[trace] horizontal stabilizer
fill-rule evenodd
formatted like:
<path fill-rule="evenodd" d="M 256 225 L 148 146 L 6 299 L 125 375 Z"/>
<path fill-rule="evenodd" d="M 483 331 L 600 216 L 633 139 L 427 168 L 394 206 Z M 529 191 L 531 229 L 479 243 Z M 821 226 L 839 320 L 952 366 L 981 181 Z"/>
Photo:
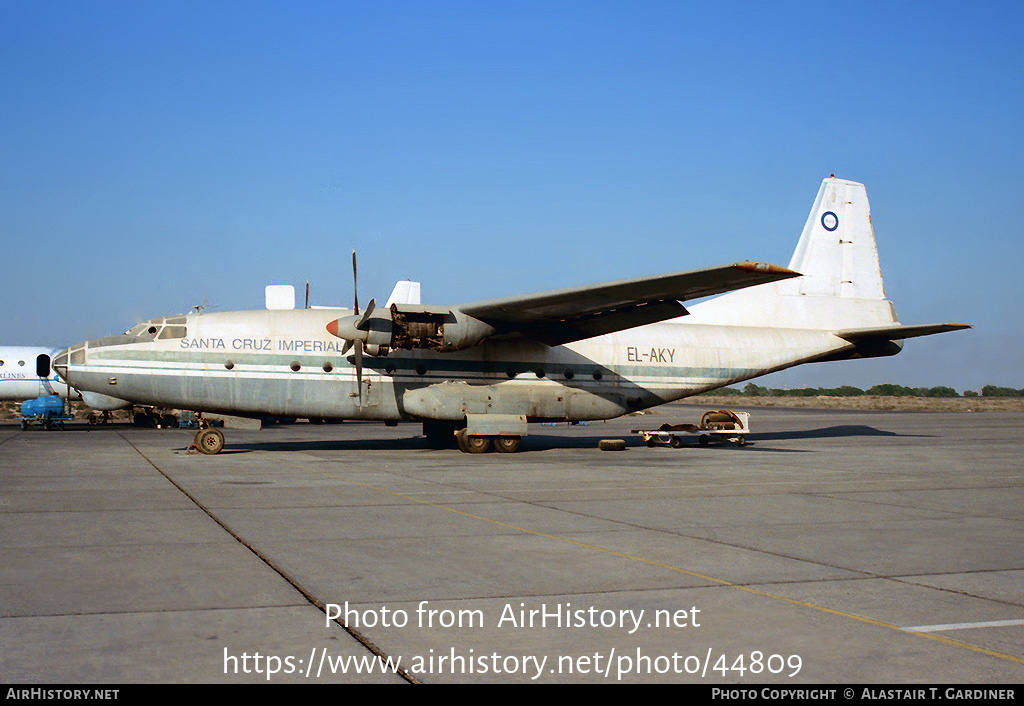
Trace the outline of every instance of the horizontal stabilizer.
<path fill-rule="evenodd" d="M 900 325 L 851 330 L 835 331 L 835 335 L 853 343 L 870 338 L 889 340 L 898 340 L 970 328 L 969 324 L 955 323 L 945 323 L 941 324 L 935 324 L 904 326 Z"/>

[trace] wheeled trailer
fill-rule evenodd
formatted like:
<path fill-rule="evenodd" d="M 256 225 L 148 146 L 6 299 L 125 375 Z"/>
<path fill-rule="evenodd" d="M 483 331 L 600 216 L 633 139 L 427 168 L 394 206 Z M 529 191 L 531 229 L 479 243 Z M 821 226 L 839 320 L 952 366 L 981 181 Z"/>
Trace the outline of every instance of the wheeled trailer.
<path fill-rule="evenodd" d="M 63 430 L 65 422 L 74 420 L 73 414 L 67 401 L 54 394 L 42 394 L 37 398 L 23 401 L 20 407 L 21 414 L 17 418 L 20 422 L 22 430 L 26 430 L 30 425 L 37 424 L 47 430 L 55 429 Z"/>
<path fill-rule="evenodd" d="M 30 426 L 34 424 L 41 426 L 47 430 L 55 429 L 60 430 L 64 430 L 64 423 L 75 420 L 73 415 L 59 414 L 41 414 L 39 415 L 20 416 L 16 418 L 20 421 L 22 431 L 25 430 Z"/>
<path fill-rule="evenodd" d="M 633 429 L 632 433 L 641 435 L 648 446 L 664 445 L 677 448 L 684 444 L 680 435 L 697 435 L 699 445 L 707 445 L 713 438 L 735 442 L 737 446 L 744 446 L 746 442 L 745 436 L 749 431 L 749 414 L 745 412 L 735 412 L 731 410 L 710 410 L 703 414 L 699 424 L 663 424 L 658 429 L 648 430 Z"/>

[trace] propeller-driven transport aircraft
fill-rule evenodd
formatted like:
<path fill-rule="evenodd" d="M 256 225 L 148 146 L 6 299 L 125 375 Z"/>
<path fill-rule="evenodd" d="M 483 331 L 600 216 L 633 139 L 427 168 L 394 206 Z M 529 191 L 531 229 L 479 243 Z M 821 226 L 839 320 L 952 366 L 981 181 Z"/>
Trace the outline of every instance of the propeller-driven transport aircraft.
<path fill-rule="evenodd" d="M 903 339 L 965 328 L 965 324 L 902 325 L 885 296 L 864 184 L 829 177 L 824 179 L 788 268 L 748 261 L 717 267 L 448 306 L 435 306 L 397 302 L 378 308 L 372 299 L 361 313 L 356 295 L 353 309 L 304 309 L 195 313 L 147 320 L 121 335 L 82 342 L 58 354 L 53 366 L 65 380 L 110 407 L 147 404 L 241 417 L 284 416 L 422 422 L 427 441 L 438 446 L 453 438 L 463 452 L 517 452 L 530 422 L 604 420 L 805 363 L 894 355 L 900 351 Z M 221 430 L 210 427 L 196 433 L 197 448 L 217 454 L 225 443 Z M 681 302 L 721 294 L 687 309 Z"/>

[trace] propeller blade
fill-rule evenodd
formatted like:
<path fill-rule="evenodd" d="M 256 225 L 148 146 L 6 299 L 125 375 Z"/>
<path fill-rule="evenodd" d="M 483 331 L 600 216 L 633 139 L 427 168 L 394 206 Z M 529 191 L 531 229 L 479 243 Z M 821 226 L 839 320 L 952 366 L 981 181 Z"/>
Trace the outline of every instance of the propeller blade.
<path fill-rule="evenodd" d="M 362 407 L 362 347 L 362 341 L 357 339 L 355 343 L 355 360 L 359 406 Z"/>
<path fill-rule="evenodd" d="M 354 312 L 357 316 L 359 313 L 358 296 L 356 251 L 357 250 L 353 249 L 352 258 L 353 279 L 354 293 Z"/>
<path fill-rule="evenodd" d="M 371 299 L 367 306 L 367 308 L 363 315 L 362 319 L 356 324 L 356 330 L 365 330 L 363 327 L 370 317 L 375 308 L 375 299 Z"/>

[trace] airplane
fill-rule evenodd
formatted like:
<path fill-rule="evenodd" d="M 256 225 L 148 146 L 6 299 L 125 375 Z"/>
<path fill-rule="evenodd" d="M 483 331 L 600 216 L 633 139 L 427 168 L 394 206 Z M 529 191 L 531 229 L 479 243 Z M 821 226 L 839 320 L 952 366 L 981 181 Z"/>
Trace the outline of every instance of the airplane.
<path fill-rule="evenodd" d="M 69 384 L 115 402 L 128 400 L 243 418 L 270 415 L 420 422 L 430 447 L 453 444 L 466 453 L 517 452 L 530 423 L 610 419 L 801 364 L 895 355 L 907 338 L 969 328 L 965 323 L 902 325 L 885 296 L 865 185 L 833 177 L 824 178 L 788 267 L 749 261 L 702 269 L 447 306 L 394 303 L 378 309 L 373 299 L 360 313 L 356 285 L 353 308 L 194 313 L 146 320 L 122 335 L 91 340 L 72 346 L 55 357 L 54 367 Z M 218 453 L 226 443 L 220 430 L 211 426 L 196 433 L 195 444 L 204 453 Z M 720 295 L 685 308 L 681 302 Z"/>
<path fill-rule="evenodd" d="M 63 349 L 37 346 L 0 346 L 0 401 L 21 401 L 42 396 L 56 395 L 64 399 L 68 399 L 68 387 L 52 369 L 52 360 Z M 79 399 L 78 393 L 72 388 L 71 399 Z"/>

